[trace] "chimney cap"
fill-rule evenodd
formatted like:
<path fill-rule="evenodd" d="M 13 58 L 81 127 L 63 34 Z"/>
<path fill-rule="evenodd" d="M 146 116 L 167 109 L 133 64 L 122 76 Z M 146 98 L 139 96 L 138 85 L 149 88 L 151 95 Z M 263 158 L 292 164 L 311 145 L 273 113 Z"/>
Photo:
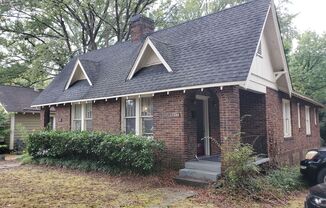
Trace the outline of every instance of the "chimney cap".
<path fill-rule="evenodd" d="M 131 17 L 130 22 L 130 23 L 134 23 L 139 21 L 143 21 L 151 24 L 154 24 L 154 20 L 152 20 L 152 19 L 141 14 L 135 14 L 135 15 Z"/>

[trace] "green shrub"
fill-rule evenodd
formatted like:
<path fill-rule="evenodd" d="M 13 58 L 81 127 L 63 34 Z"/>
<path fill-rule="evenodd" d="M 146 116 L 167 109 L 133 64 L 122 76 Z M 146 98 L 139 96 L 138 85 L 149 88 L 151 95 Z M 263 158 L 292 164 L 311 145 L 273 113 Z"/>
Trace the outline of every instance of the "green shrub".
<path fill-rule="evenodd" d="M 0 143 L 3 143 L 7 137 L 8 137 L 10 132 L 9 123 L 9 116 L 5 111 L 3 108 L 3 107 L 0 106 Z"/>
<path fill-rule="evenodd" d="M 63 161 L 92 161 L 104 166 L 109 166 L 116 169 L 124 170 L 128 170 L 139 173 L 147 173 L 152 171 L 160 160 L 161 153 L 164 147 L 162 143 L 150 138 L 131 135 L 115 135 L 93 132 L 71 132 L 49 131 L 44 131 L 30 134 L 27 141 L 27 152 L 36 159 L 45 158 L 59 159 Z"/>
<path fill-rule="evenodd" d="M 301 189 L 307 185 L 302 178 L 298 167 L 282 167 L 282 168 L 274 170 L 267 174 L 266 178 L 266 182 L 271 185 L 271 186 L 284 192 L 289 192 Z"/>
<path fill-rule="evenodd" d="M 3 154 L 9 152 L 9 150 L 8 145 L 0 145 L 0 154 Z"/>
<path fill-rule="evenodd" d="M 227 168 L 225 172 L 225 183 L 228 187 L 238 189 L 236 188 L 244 187 L 253 188 L 249 187 L 253 182 L 248 183 L 249 179 L 258 175 L 260 170 L 260 168 L 254 163 L 255 161 L 254 150 L 252 145 L 248 144 L 244 144 L 238 143 L 233 151 L 227 152 L 224 159 L 224 163 L 227 164 Z"/>

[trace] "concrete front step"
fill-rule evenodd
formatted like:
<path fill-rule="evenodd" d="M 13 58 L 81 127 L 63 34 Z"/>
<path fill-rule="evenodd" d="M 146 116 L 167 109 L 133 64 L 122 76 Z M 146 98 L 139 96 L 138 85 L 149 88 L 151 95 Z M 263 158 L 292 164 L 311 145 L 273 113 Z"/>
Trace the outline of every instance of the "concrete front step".
<path fill-rule="evenodd" d="M 195 178 L 185 177 L 177 176 L 173 179 L 179 184 L 186 185 L 196 187 L 207 187 L 209 184 L 209 182 L 204 180 L 194 179 Z"/>
<path fill-rule="evenodd" d="M 220 174 L 216 171 L 209 171 L 205 170 L 193 169 L 184 168 L 179 170 L 179 176 L 182 177 L 192 178 L 195 179 L 207 181 L 216 181 L 218 177 Z"/>
<path fill-rule="evenodd" d="M 200 160 L 201 161 L 189 161 L 185 163 L 185 168 L 188 169 L 204 170 L 205 171 L 219 172 L 220 174 L 221 170 L 221 164 L 220 162 L 216 162 Z"/>

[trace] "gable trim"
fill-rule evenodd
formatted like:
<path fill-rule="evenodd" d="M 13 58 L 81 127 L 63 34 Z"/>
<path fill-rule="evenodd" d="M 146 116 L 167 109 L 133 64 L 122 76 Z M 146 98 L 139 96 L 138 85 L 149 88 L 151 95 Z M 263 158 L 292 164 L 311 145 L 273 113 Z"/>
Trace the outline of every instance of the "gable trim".
<path fill-rule="evenodd" d="M 87 80 L 90 86 L 92 86 L 92 84 L 86 72 L 79 59 L 78 59 L 75 64 L 74 68 L 71 74 L 70 73 L 70 77 L 65 87 L 65 91 L 66 90 L 70 87 L 72 79 L 76 71 L 78 66 L 79 66 Z"/>
<path fill-rule="evenodd" d="M 289 73 L 288 65 L 284 50 L 284 46 L 282 40 L 280 32 L 280 28 L 279 23 L 277 17 L 275 6 L 272 0 L 272 9 L 271 7 L 272 14 L 274 21 L 274 26 L 276 31 L 276 37 L 278 41 L 279 46 L 281 49 L 281 54 L 282 60 L 284 64 L 284 69 L 285 74 L 284 74 L 286 78 L 289 92 L 290 97 L 291 96 L 293 91 L 292 86 L 292 85 Z"/>
<path fill-rule="evenodd" d="M 137 67 L 138 67 L 141 60 L 145 52 L 147 47 L 151 47 L 151 48 L 155 54 L 167 70 L 169 72 L 173 72 L 173 71 L 166 61 L 164 59 L 157 49 L 154 45 L 152 41 L 147 37 L 138 55 L 130 72 L 127 78 L 127 80 L 130 80 L 134 76 L 137 71 Z"/>
<path fill-rule="evenodd" d="M 252 70 L 254 63 L 255 58 L 258 52 L 260 43 L 261 43 L 264 31 L 268 18 L 269 13 L 271 9 L 271 5 L 269 5 L 263 25 L 260 35 L 256 48 L 254 55 L 252 59 L 252 63 L 251 63 L 249 71 L 247 77 L 245 85 L 246 90 L 247 89 L 249 84 L 251 74 L 253 73 Z"/>
<path fill-rule="evenodd" d="M 276 37 L 280 50 L 282 60 L 284 64 L 284 68 L 281 75 L 285 75 L 286 80 L 288 88 L 288 92 L 291 98 L 291 96 L 293 91 L 290 77 L 289 73 L 288 66 L 284 51 L 284 47 L 283 45 L 277 18 L 276 13 L 275 6 L 272 0 L 271 2 L 267 12 L 261 32 L 257 45 L 256 50 L 254 55 L 246 81 L 245 87 L 247 90 L 250 81 L 250 77 L 251 77 L 253 73 L 252 70 L 255 58 L 259 48 L 259 44 L 261 43 L 264 32 L 270 12 L 271 12 L 276 32 Z M 275 76 L 274 79 L 276 83 L 277 80 Z M 279 77 L 281 76 L 277 77 L 277 78 L 281 78 Z M 277 73 L 279 72 L 274 72 Z"/>
<path fill-rule="evenodd" d="M 9 113 L 8 112 L 4 106 L 4 104 L 3 106 L 1 102 L 0 101 L 0 106 L 4 111 L 5 113 Z"/>

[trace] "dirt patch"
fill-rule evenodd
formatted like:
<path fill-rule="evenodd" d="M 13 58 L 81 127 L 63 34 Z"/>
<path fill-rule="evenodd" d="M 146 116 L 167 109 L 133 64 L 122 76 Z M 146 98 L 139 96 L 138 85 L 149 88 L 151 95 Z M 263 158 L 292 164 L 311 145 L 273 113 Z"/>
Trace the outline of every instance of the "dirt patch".
<path fill-rule="evenodd" d="M 174 171 L 170 171 L 150 176 L 137 176 L 131 175 L 117 176 L 113 176 L 101 173 L 87 173 L 59 168 L 52 168 L 41 166 L 24 165 L 14 168 L 0 170 L 0 207 L 174 207 L 178 208 L 199 207 L 227 207 L 234 208 L 239 207 L 243 208 L 250 207 L 273 207 L 269 204 L 264 204 L 236 199 L 231 199 L 226 195 L 214 193 L 214 189 L 197 189 L 175 184 L 172 177 L 178 174 Z M 289 198 L 289 204 L 283 204 L 278 207 L 287 207 L 291 208 L 302 207 L 304 200 L 305 192 Z"/>

